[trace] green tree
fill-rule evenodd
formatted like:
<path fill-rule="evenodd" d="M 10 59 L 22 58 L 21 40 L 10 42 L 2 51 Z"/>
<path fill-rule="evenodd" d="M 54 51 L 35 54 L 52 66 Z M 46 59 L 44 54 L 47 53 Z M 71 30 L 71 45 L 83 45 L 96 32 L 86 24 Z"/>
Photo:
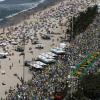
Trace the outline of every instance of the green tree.
<path fill-rule="evenodd" d="M 93 7 L 88 7 L 88 9 L 85 12 L 80 12 L 78 17 L 73 17 L 73 22 L 72 22 L 72 19 L 70 20 L 70 27 L 71 29 L 70 32 L 67 32 L 70 33 L 72 38 L 75 38 L 76 35 L 80 34 L 80 33 L 84 32 L 90 23 L 92 23 L 94 18 L 94 19 L 97 13 L 97 9 L 98 9 L 97 5 L 94 6 Z M 71 32 L 72 32 L 72 30 L 73 30 L 73 32 L 74 33 L 72 37 L 72 33 Z M 73 29 L 72 29 L 72 26 L 73 26 Z M 74 24 L 72 25 L 72 24 Z"/>

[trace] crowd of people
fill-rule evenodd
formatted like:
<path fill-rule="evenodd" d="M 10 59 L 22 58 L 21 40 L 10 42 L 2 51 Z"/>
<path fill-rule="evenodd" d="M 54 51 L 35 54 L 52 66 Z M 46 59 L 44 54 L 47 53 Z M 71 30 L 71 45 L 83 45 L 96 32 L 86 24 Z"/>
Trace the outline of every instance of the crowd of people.
<path fill-rule="evenodd" d="M 14 90 L 10 89 L 8 95 L 6 99 L 9 100 L 53 100 L 56 88 L 62 88 L 66 87 L 67 77 L 69 73 L 70 66 L 75 66 L 83 60 L 87 55 L 88 54 L 99 50 L 99 30 L 100 25 L 99 18 L 100 20 L 100 15 L 97 15 L 97 16 L 93 23 L 88 27 L 84 33 L 80 33 L 80 35 L 76 36 L 76 38 L 70 42 L 70 47 L 66 49 L 66 54 L 62 56 L 59 56 L 55 64 L 49 65 L 45 68 L 43 70 L 35 71 L 33 69 L 32 74 L 32 79 L 27 82 L 26 82 L 23 83 L 23 80 L 21 85 L 17 84 L 17 90 Z M 69 24 L 68 23 L 72 14 L 77 14 L 81 11 L 84 11 L 89 5 L 92 1 L 88 0 L 70 0 L 68 1 L 64 1 L 58 4 L 59 5 L 55 7 L 50 9 L 43 12 L 41 11 L 35 15 L 31 17 L 35 20 L 33 22 L 32 20 L 29 22 L 27 21 L 22 25 L 15 27 L 11 27 L 7 29 L 8 33 L 7 31 L 6 35 L 8 39 L 12 37 L 17 41 L 18 43 L 21 38 L 20 45 L 22 42 L 24 32 L 26 37 L 25 39 L 33 39 L 32 36 L 34 37 L 40 34 L 41 33 L 47 33 L 45 34 L 53 33 L 57 33 L 62 32 L 59 30 L 62 30 L 63 33 L 60 34 L 65 34 L 66 32 L 66 30 Z"/>
<path fill-rule="evenodd" d="M 26 21 L 24 24 L 12 27 L 7 28 L 7 36 L 12 35 L 14 35 L 15 38 L 15 36 L 18 37 L 22 37 L 22 33 L 24 33 L 29 36 L 30 36 L 30 39 L 34 34 L 32 33 L 54 33 L 59 32 L 57 33 L 62 32 L 59 30 L 63 30 L 63 32 L 66 32 L 66 28 L 65 27 L 68 27 L 69 23 L 68 25 L 70 19 L 73 14 L 78 15 L 79 12 L 81 11 L 85 11 L 88 6 L 89 6 L 92 1 L 90 0 L 84 0 L 86 1 L 80 0 L 70 0 L 72 1 L 68 0 L 70 1 L 64 1 L 60 3 L 56 6 L 55 7 L 51 7 L 51 8 L 45 11 L 40 11 L 38 12 L 34 15 L 33 16 L 30 22 L 29 19 L 27 23 Z M 61 27 L 62 25 L 63 27 Z"/>

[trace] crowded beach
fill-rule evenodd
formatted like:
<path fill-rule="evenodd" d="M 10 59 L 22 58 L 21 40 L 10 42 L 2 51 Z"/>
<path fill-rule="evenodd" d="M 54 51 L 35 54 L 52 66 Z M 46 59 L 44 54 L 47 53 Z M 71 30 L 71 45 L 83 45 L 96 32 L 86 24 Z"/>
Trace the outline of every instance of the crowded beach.
<path fill-rule="evenodd" d="M 20 23 L 16 25 L 1 29 L 0 30 L 0 96 L 1 100 L 33 100 L 41 99 L 39 100 L 45 100 L 45 98 L 53 98 L 54 92 L 56 87 L 59 87 L 58 83 L 59 85 L 61 82 L 62 88 L 66 83 L 67 76 L 69 72 L 69 66 L 75 65 L 81 61 L 85 56 L 83 53 L 84 49 L 89 51 L 92 52 L 96 50 L 97 51 L 99 47 L 98 46 L 98 34 L 91 35 L 87 33 L 91 32 L 91 34 L 93 29 L 94 29 L 94 24 L 100 22 L 96 21 L 100 18 L 98 17 L 97 16 L 97 20 L 95 20 L 93 25 L 89 25 L 91 26 L 86 30 L 86 34 L 82 34 L 75 40 L 70 43 L 68 41 L 67 43 L 63 42 L 64 39 L 66 35 L 67 40 L 68 38 L 66 32 L 66 31 L 69 27 L 69 22 L 71 18 L 72 15 L 77 16 L 80 11 L 85 11 L 87 8 L 92 2 L 91 0 L 70 0 L 66 1 L 66 0 L 60 2 L 56 5 L 50 7 L 42 11 L 38 11 L 37 13 L 31 15 L 29 19 L 25 20 Z M 64 59 L 64 56 L 59 56 L 60 53 L 65 55 L 65 47 L 67 47 L 66 52 L 69 52 L 67 59 Z M 87 47 L 83 45 L 85 40 L 87 41 Z M 24 84 L 23 81 L 23 65 L 24 67 Z M 90 46 L 89 42 L 91 38 L 92 43 Z M 77 55 L 81 52 L 81 55 L 84 55 L 84 56 L 81 56 Z M 96 31 L 97 33 L 99 24 Z M 93 41 L 93 36 L 95 37 Z M 81 46 L 81 50 L 80 49 Z"/>

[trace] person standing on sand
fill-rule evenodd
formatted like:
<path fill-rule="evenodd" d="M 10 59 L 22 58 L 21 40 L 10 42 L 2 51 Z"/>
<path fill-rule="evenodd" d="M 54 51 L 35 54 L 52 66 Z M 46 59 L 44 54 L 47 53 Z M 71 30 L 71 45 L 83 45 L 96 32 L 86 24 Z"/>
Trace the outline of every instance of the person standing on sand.
<path fill-rule="evenodd" d="M 12 58 L 9 58 L 9 62 L 11 59 Z"/>
<path fill-rule="evenodd" d="M 5 95 L 7 95 L 7 91 L 5 91 Z"/>
<path fill-rule="evenodd" d="M 0 70 L 1 68 L 1 63 L 0 65 Z"/>
<path fill-rule="evenodd" d="M 11 65 L 9 67 L 11 71 L 12 66 L 11 68 Z"/>
<path fill-rule="evenodd" d="M 19 58 L 19 62 L 20 64 L 20 60 Z"/>
<path fill-rule="evenodd" d="M 12 62 L 12 66 L 13 68 L 13 64 Z"/>

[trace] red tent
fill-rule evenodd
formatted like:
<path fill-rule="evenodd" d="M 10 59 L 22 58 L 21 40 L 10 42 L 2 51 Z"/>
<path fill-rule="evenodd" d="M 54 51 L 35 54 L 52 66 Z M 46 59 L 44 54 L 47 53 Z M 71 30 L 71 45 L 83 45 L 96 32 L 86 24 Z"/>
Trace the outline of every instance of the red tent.
<path fill-rule="evenodd" d="M 54 98 L 54 100 L 61 100 L 65 97 L 58 95 L 56 95 Z"/>

